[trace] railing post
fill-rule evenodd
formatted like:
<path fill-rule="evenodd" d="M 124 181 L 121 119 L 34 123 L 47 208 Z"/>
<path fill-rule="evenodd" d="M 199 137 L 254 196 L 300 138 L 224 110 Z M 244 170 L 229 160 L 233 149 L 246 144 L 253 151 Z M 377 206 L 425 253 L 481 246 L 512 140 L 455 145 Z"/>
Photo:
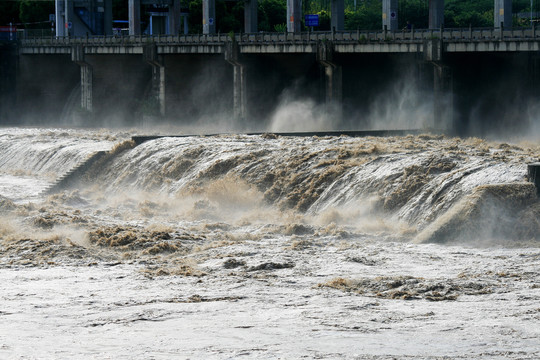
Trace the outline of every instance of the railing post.
<path fill-rule="evenodd" d="M 533 39 L 536 37 L 535 32 L 535 26 L 534 22 L 532 23 L 531 34 Z"/>

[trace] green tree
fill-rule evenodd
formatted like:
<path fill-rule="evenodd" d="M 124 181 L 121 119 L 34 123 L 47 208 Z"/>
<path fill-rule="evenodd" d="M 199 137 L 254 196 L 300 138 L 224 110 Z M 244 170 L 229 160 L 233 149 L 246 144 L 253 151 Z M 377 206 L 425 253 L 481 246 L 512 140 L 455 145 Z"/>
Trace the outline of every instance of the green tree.
<path fill-rule="evenodd" d="M 49 14 L 53 14 L 55 10 L 54 2 L 36 1 L 24 0 L 20 2 L 19 9 L 19 17 L 25 28 L 43 29 L 50 28 L 49 18 Z"/>
<path fill-rule="evenodd" d="M 17 2 L 5 1 L 0 1 L 0 25 L 5 26 L 9 25 L 11 23 L 20 23 L 19 14 L 19 5 Z"/>
<path fill-rule="evenodd" d="M 189 15 L 188 19 L 189 29 L 190 33 L 202 33 L 202 0 L 193 0 L 189 2 Z"/>
<path fill-rule="evenodd" d="M 260 31 L 270 32 L 275 31 L 276 25 L 286 24 L 286 2 L 283 0 L 263 0 L 258 2 L 258 27 Z"/>
<path fill-rule="evenodd" d="M 413 26 L 420 29 L 428 27 L 428 23 L 429 11 L 428 2 L 424 0 L 410 0 L 404 1 L 402 0 L 399 5 L 398 27 L 401 29 L 406 27 L 408 22 Z"/>
<path fill-rule="evenodd" d="M 382 5 L 380 0 L 371 1 L 367 0 L 359 4 L 356 11 L 349 9 L 346 10 L 345 15 L 345 28 L 348 30 L 378 30 L 382 28 Z"/>

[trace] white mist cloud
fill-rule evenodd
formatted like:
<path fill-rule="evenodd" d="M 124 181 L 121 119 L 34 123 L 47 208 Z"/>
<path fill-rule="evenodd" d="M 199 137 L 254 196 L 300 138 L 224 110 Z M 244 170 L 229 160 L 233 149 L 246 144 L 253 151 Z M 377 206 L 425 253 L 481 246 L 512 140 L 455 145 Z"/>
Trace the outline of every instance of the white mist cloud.
<path fill-rule="evenodd" d="M 369 114 L 367 117 L 370 128 L 387 130 L 404 129 L 441 128 L 446 128 L 448 124 L 434 124 L 434 108 L 432 91 L 428 94 L 421 92 L 417 84 L 412 75 L 408 75 L 395 81 L 387 90 L 377 96 L 377 97 L 370 107 Z M 448 97 L 442 101 L 449 101 Z"/>
<path fill-rule="evenodd" d="M 317 104 L 313 99 L 305 98 L 300 98 L 299 90 L 295 87 L 284 90 L 281 95 L 278 106 L 271 116 L 268 131 L 275 132 L 303 132 L 332 130 L 337 128 L 340 119 L 331 115 L 336 113 L 335 109 L 329 108 L 324 104 Z"/>

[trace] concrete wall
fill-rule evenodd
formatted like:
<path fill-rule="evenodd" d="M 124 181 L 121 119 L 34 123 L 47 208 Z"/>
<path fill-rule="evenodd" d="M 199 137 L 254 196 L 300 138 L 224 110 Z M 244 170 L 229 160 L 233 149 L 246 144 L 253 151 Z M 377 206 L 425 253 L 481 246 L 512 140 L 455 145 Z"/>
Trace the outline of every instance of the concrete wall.
<path fill-rule="evenodd" d="M 142 55 L 86 55 L 85 60 L 93 67 L 93 94 L 94 124 L 98 126 L 115 126 L 132 125 L 137 122 L 144 107 L 145 94 L 148 90 L 151 74 L 151 68 L 144 60 Z"/>
<path fill-rule="evenodd" d="M 230 120 L 232 113 L 232 67 L 224 59 L 222 54 L 217 55 L 167 55 L 163 57 L 165 66 L 166 117 L 167 122 L 176 125 L 183 124 L 194 125 L 198 122 L 207 124 L 215 122 L 220 117 Z"/>
<path fill-rule="evenodd" d="M 80 79 L 79 66 L 72 62 L 70 55 L 34 55 L 30 56 L 20 55 L 16 93 L 18 115 L 14 121 L 23 124 L 44 125 L 52 122 L 59 123 L 66 102 L 73 90 L 78 86 Z"/>
<path fill-rule="evenodd" d="M 72 120 L 72 125 L 99 126 L 125 125 L 129 126 L 162 124 L 202 126 L 208 132 L 244 130 L 251 131 L 266 131 L 276 111 L 292 104 L 297 107 L 295 116 L 317 116 L 325 111 L 325 79 L 323 67 L 317 62 L 314 54 L 254 54 L 241 56 L 238 60 L 246 70 L 247 116 L 242 123 L 233 117 L 233 66 L 220 55 L 163 55 L 162 59 L 165 71 L 165 117 L 151 113 L 152 68 L 140 55 L 87 55 L 85 59 L 93 68 L 93 114 L 91 118 L 77 118 L 75 109 L 80 102 L 75 91 L 80 81 L 80 67 L 67 55 L 21 55 L 16 91 L 18 113 L 8 119 L 15 123 L 44 125 L 50 122 L 60 123 Z M 540 97 L 540 57 L 535 54 L 447 53 L 439 64 L 424 61 L 422 54 L 334 54 L 334 63 L 342 68 L 343 115 L 341 119 L 333 119 L 332 127 L 342 129 L 400 129 L 429 127 L 444 128 L 453 126 L 458 134 L 486 135 L 505 128 L 506 133 L 517 132 L 526 128 L 534 120 L 535 109 L 540 107 L 536 100 Z M 438 110 L 434 108 L 435 67 L 451 76 L 451 94 L 442 92 L 437 104 L 445 104 L 453 109 L 449 123 L 441 124 L 434 122 Z M 2 106 L 5 123 L 7 101 L 3 99 Z M 71 108 L 73 112 L 61 120 L 62 113 L 66 114 L 66 108 Z"/>
<path fill-rule="evenodd" d="M 252 55 L 244 57 L 244 61 L 247 65 L 247 90 L 248 118 L 252 122 L 248 125 L 255 130 L 266 130 L 270 124 L 273 114 L 278 110 L 295 101 L 304 102 L 311 101 L 322 102 L 324 98 L 319 78 L 319 66 L 315 60 L 315 56 L 310 54 L 302 55 Z"/>
<path fill-rule="evenodd" d="M 16 48 L 14 46 L 4 45 L 0 45 L 0 124 L 5 124 L 9 122 L 11 118 L 15 116 L 16 92 L 16 88 L 17 58 Z"/>
<path fill-rule="evenodd" d="M 416 128 L 424 126 L 432 127 L 432 103 L 433 95 L 432 66 L 423 66 L 424 62 L 416 54 L 398 55 L 379 54 L 373 55 L 346 54 L 336 56 L 336 61 L 343 65 L 343 114 L 342 127 L 348 129 L 399 129 Z"/>
<path fill-rule="evenodd" d="M 459 134 L 472 134 L 481 136 L 493 134 L 517 134 L 527 129 L 537 112 L 531 114 L 538 105 L 538 95 L 540 84 L 538 73 L 538 62 L 534 55 L 522 54 L 493 54 L 485 53 L 472 55 L 455 54 L 447 56 L 448 63 L 453 69 L 454 84 L 455 128 Z"/>

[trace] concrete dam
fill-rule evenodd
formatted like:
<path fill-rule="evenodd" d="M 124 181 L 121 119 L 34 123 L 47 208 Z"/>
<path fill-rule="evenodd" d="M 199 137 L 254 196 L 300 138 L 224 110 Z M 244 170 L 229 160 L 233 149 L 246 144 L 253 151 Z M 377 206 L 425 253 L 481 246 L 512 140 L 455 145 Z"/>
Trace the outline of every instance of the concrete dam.
<path fill-rule="evenodd" d="M 209 126 L 255 131 L 267 130 L 274 114 L 290 104 L 303 105 L 291 111 L 289 125 L 297 131 L 339 129 L 352 130 L 413 128 L 436 128 L 462 134 L 486 135 L 502 129 L 518 132 L 530 127 L 537 104 L 539 85 L 539 36 L 534 27 L 529 29 L 451 29 L 398 31 L 277 33 L 185 35 L 22 39 L 15 45 L 5 45 L 2 51 L 2 108 L 0 121 L 4 124 L 44 124 L 59 123 L 83 126 L 140 125 L 144 123 L 184 125 L 192 125 L 204 119 Z M 331 119 L 331 125 L 318 129 L 304 128 L 299 119 L 306 116 L 324 116 Z"/>

